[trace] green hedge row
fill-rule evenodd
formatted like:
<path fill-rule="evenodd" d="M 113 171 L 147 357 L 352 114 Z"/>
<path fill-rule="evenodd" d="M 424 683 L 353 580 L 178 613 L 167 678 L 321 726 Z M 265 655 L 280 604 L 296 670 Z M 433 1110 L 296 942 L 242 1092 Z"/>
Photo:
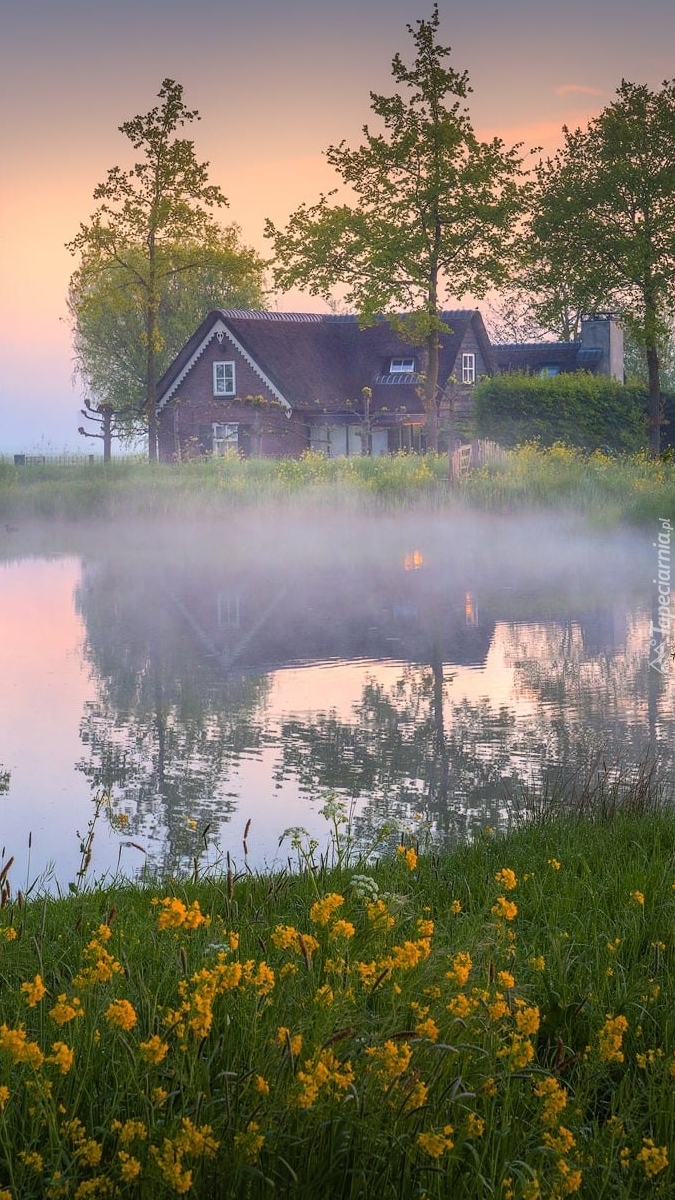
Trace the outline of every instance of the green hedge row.
<path fill-rule="evenodd" d="M 478 437 L 492 439 L 507 447 L 536 439 L 545 447 L 560 442 L 590 450 L 605 449 L 617 452 L 636 453 L 647 447 L 647 390 L 641 385 L 624 385 L 606 377 L 595 376 L 585 371 L 547 377 L 519 373 L 505 374 L 484 379 L 477 384 L 474 393 L 475 430 Z"/>

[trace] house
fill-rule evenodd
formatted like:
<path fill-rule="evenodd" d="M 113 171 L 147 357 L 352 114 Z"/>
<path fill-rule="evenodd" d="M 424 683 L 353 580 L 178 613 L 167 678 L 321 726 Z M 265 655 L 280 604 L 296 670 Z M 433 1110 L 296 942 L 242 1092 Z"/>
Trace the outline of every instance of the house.
<path fill-rule="evenodd" d="M 563 342 L 543 341 L 535 343 L 495 344 L 493 348 L 496 370 L 501 373 L 518 371 L 541 375 L 553 375 L 584 370 L 596 374 L 608 376 L 620 382 L 624 382 L 624 357 L 623 332 L 611 313 L 599 313 L 581 319 L 580 340 Z"/>
<path fill-rule="evenodd" d="M 362 329 L 355 316 L 228 310 L 210 311 L 158 382 L 158 454 L 164 462 L 205 453 L 221 455 L 232 449 L 247 454 L 294 457 L 311 448 L 331 456 L 360 454 L 364 436 L 373 455 L 424 448 L 425 414 L 419 392 L 424 367 L 423 352 L 402 339 L 384 319 Z M 443 319 L 451 331 L 441 335 L 440 363 L 441 411 L 452 406 L 459 415 L 470 410 L 472 386 L 479 376 L 496 370 L 492 348 L 479 311 L 444 312 Z"/>
<path fill-rule="evenodd" d="M 160 460 L 167 461 L 205 454 L 223 455 L 231 450 L 248 455 L 296 457 L 310 448 L 332 457 L 360 454 L 364 437 L 373 456 L 425 448 L 426 413 L 420 396 L 425 352 L 402 339 L 384 318 L 362 329 L 355 316 L 214 309 L 205 318 L 158 382 L 158 440 Z M 569 371 L 587 370 L 623 380 L 623 336 L 611 314 L 599 314 L 582 320 L 580 341 L 492 345 L 478 310 L 456 310 L 441 314 L 449 331 L 440 334 L 439 409 L 440 419 L 460 421 L 472 414 L 472 387 L 480 376 L 512 371 L 551 375 Z"/>

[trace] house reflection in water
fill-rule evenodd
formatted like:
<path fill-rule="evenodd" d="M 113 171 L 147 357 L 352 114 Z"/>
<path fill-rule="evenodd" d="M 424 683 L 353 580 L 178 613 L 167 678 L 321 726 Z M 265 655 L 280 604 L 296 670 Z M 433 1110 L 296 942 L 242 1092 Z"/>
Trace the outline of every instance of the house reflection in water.
<path fill-rule="evenodd" d="M 256 563 L 236 573 L 226 565 L 202 564 L 199 571 L 163 570 L 162 591 L 204 651 L 220 669 L 242 672 L 270 670 L 301 663 L 361 659 L 395 659 L 426 664 L 440 656 L 447 664 L 478 665 L 485 663 L 496 621 L 487 604 L 479 621 L 475 592 L 467 590 L 462 580 L 448 578 L 446 572 L 426 566 L 420 552 L 416 550 L 388 568 L 307 564 L 306 570 L 290 582 L 281 572 Z"/>

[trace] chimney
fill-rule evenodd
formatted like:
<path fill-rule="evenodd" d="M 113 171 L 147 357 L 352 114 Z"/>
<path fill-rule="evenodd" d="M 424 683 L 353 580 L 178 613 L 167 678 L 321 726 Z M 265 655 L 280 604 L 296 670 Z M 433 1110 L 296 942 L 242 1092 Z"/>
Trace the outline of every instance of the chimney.
<path fill-rule="evenodd" d="M 596 370 L 597 374 L 608 376 L 622 383 L 624 382 L 624 355 L 623 332 L 613 313 L 597 313 L 581 319 L 581 344 L 583 350 L 600 350 L 600 357 Z"/>

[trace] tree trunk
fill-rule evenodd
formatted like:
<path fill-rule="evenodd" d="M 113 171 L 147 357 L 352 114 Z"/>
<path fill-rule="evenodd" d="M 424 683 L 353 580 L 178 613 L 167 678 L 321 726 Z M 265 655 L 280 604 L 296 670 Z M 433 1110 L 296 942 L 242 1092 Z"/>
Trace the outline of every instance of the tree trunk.
<path fill-rule="evenodd" d="M 110 463 L 112 456 L 112 436 L 113 408 L 109 405 L 105 405 L 102 410 L 102 426 L 103 448 L 103 460 L 104 464 Z"/>
<path fill-rule="evenodd" d="M 439 339 L 438 332 L 434 328 L 427 338 L 427 368 L 424 389 L 424 403 L 426 415 L 427 449 L 433 452 L 438 451 L 438 417 L 437 398 L 439 367 Z"/>
<path fill-rule="evenodd" d="M 657 348 L 653 345 L 648 345 L 646 351 L 648 374 L 649 395 L 648 406 L 649 436 L 649 450 L 650 458 L 657 459 L 660 454 L 661 398 L 660 379 L 660 366 Z"/>

